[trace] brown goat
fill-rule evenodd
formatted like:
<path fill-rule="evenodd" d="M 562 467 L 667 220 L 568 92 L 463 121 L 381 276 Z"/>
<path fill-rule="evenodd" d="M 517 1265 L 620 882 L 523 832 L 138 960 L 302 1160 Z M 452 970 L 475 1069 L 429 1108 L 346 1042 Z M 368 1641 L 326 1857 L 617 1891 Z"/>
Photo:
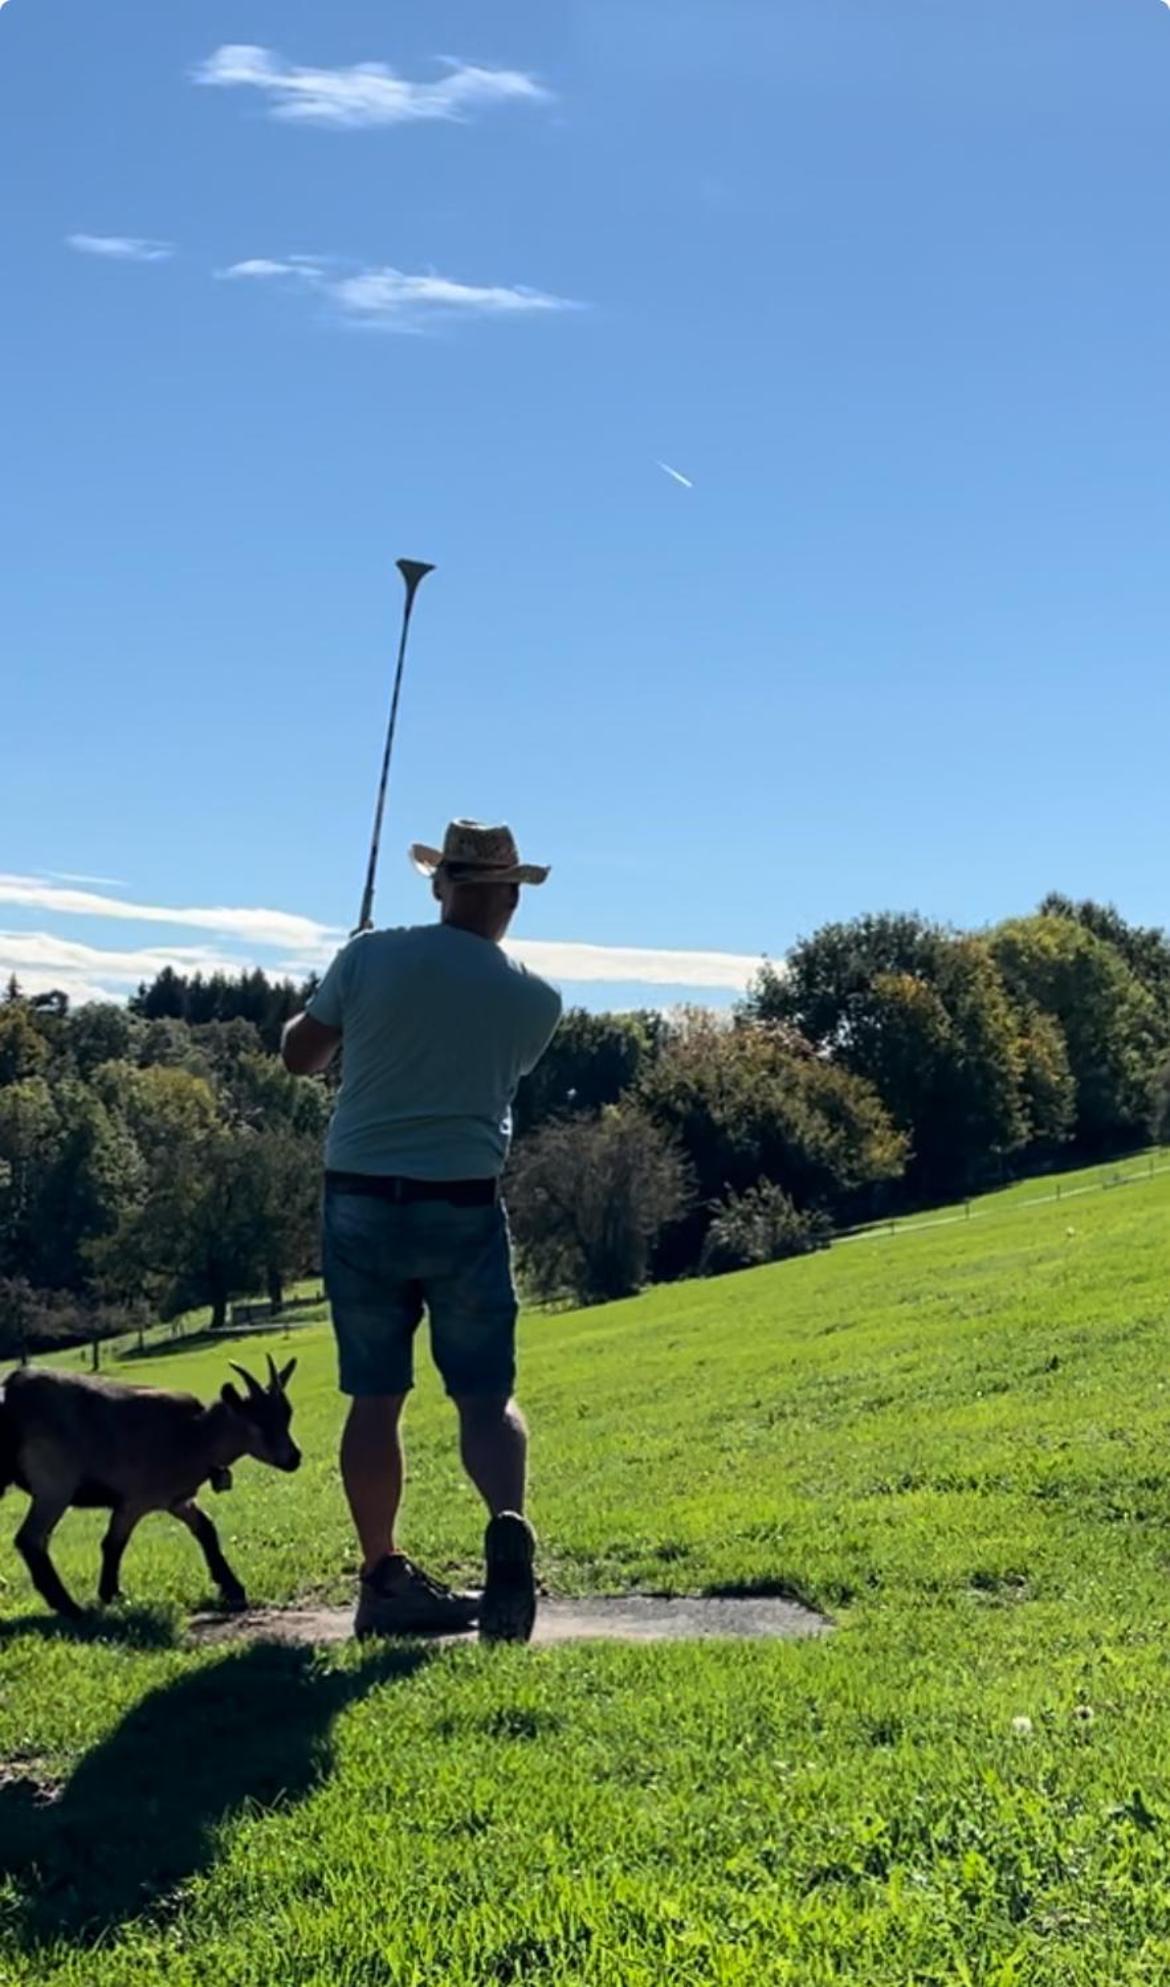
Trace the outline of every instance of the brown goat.
<path fill-rule="evenodd" d="M 194 1501 L 203 1483 L 227 1489 L 232 1465 L 246 1455 L 284 1471 L 297 1470 L 302 1456 L 290 1436 L 291 1410 L 285 1391 L 297 1361 L 291 1359 L 279 1373 L 270 1357 L 267 1389 L 233 1362 L 248 1391 L 243 1395 L 229 1382 L 209 1408 L 189 1394 L 129 1386 L 46 1368 L 20 1368 L 9 1374 L 0 1396 L 0 1494 L 12 1484 L 29 1494 L 30 1507 L 14 1539 L 37 1590 L 50 1607 L 71 1619 L 82 1615 L 51 1562 L 48 1547 L 53 1531 L 69 1507 L 109 1508 L 112 1516 L 103 1541 L 99 1599 L 104 1605 L 118 1600 L 121 1557 L 135 1527 L 150 1511 L 167 1510 L 192 1532 L 227 1606 L 245 1607 L 245 1590 L 223 1555 L 215 1526 Z"/>

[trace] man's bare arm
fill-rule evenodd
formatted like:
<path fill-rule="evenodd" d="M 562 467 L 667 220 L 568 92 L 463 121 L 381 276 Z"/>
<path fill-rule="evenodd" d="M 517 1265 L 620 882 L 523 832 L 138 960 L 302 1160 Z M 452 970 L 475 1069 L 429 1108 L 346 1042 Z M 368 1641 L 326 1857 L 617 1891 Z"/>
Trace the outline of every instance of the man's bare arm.
<path fill-rule="evenodd" d="M 332 1060 L 341 1041 L 341 1030 L 324 1025 L 305 1011 L 289 1019 L 284 1028 L 281 1043 L 281 1056 L 287 1070 L 294 1075 L 307 1076 L 323 1072 Z"/>

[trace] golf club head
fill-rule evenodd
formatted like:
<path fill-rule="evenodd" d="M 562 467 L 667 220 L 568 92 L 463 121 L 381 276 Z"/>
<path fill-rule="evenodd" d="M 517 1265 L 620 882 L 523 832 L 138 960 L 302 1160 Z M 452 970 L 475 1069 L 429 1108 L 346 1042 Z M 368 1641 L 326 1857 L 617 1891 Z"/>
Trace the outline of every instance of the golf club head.
<path fill-rule="evenodd" d="M 418 586 L 428 573 L 434 570 L 433 564 L 404 558 L 399 558 L 396 563 L 406 586 L 408 598 L 412 597 Z"/>

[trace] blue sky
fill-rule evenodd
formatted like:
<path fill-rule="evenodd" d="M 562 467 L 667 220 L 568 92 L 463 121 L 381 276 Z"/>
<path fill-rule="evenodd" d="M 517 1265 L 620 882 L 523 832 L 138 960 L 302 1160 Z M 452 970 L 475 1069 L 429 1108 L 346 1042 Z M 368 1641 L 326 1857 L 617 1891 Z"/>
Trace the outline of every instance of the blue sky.
<path fill-rule="evenodd" d="M 400 851 L 456 813 L 507 818 L 555 875 L 522 920 L 534 956 L 591 1003 L 728 997 L 751 961 L 829 918 L 897 906 L 972 925 L 1030 906 L 1050 886 L 1109 897 L 1144 921 L 1166 917 L 1168 402 L 1170 9 L 1149 0 L 577 0 L 399 6 L 384 0 L 8 0 L 0 8 L 3 447 L 0 451 L 0 963 L 29 983 L 121 991 L 162 957 L 302 963 L 356 915 L 399 607 L 398 553 L 438 562 L 419 604 L 386 832 L 378 913 L 393 922 L 428 912 Z"/>

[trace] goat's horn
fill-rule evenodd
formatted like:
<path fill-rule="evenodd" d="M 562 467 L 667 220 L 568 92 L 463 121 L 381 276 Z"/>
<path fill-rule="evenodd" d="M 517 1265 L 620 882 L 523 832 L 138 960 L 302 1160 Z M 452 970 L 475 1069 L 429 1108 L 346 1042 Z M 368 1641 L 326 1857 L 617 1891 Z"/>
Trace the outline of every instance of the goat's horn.
<path fill-rule="evenodd" d="M 233 1361 L 230 1364 L 232 1370 L 239 1375 L 246 1385 L 250 1396 L 254 1397 L 262 1395 L 263 1390 L 253 1375 L 245 1367 Z"/>
<path fill-rule="evenodd" d="M 280 1392 L 280 1383 L 272 1355 L 269 1352 L 266 1356 L 268 1370 L 270 1390 L 274 1393 Z"/>

